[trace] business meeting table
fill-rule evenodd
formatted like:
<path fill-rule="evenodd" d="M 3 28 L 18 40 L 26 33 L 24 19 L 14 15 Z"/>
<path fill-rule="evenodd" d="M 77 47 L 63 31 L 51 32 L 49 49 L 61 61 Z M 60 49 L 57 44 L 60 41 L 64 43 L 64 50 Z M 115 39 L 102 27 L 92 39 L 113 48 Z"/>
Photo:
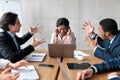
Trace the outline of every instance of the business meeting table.
<path fill-rule="evenodd" d="M 75 58 L 64 58 L 62 62 L 62 64 L 63 64 L 65 68 L 67 73 L 68 73 L 68 75 L 70 78 L 70 80 L 76 80 L 76 76 L 78 71 L 81 71 L 81 69 L 79 70 L 70 70 L 67 65 L 67 63 L 90 63 L 91 65 L 94 64 L 103 62 L 103 61 L 95 57 L 94 56 L 92 52 L 93 51 L 85 50 L 80 50 L 82 51 L 89 55 L 88 57 L 87 57 L 83 60 L 79 60 Z M 93 76 L 89 79 L 86 80 L 108 80 L 107 77 L 107 73 L 102 73 L 104 74 L 97 74 Z M 64 80 L 64 79 L 61 73 L 61 69 L 58 76 L 58 79 L 56 80 Z"/>
<path fill-rule="evenodd" d="M 57 58 L 53 58 L 49 57 L 48 50 L 49 49 L 36 49 L 36 52 L 42 53 L 46 53 L 47 55 L 44 60 L 43 62 L 30 62 L 30 64 L 34 65 L 34 66 L 38 73 L 40 80 L 65 80 L 61 72 L 61 70 L 59 66 Z M 81 71 L 79 70 L 72 70 L 68 68 L 67 63 L 82 63 L 87 62 L 91 64 L 94 64 L 103 62 L 103 61 L 95 57 L 94 56 L 92 52 L 93 51 L 87 50 L 80 50 L 90 55 L 87 57 L 85 57 L 87 58 L 83 60 L 79 60 L 75 58 L 66 58 L 60 59 L 66 72 L 70 78 L 70 80 L 76 80 L 76 76 L 78 71 Z M 107 80 L 107 74 L 109 73 L 103 73 L 101 74 L 96 74 L 89 79 L 87 80 Z M 40 64 L 51 64 L 55 66 L 53 68 L 49 67 L 47 67 L 37 66 Z M 1 69 L 0 72 L 2 71 Z"/>

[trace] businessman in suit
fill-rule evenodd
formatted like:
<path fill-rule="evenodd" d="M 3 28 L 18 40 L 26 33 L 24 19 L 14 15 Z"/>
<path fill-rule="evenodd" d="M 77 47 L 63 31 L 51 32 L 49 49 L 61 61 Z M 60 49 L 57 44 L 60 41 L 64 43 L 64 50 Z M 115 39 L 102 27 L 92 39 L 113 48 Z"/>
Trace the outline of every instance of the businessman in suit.
<path fill-rule="evenodd" d="M 99 25 L 98 30 L 100 34 L 100 38 L 94 31 L 94 27 L 90 22 L 86 22 L 82 25 L 84 26 L 83 29 L 85 29 L 87 31 L 88 35 L 86 38 L 86 41 L 87 43 L 91 48 L 92 49 L 95 56 L 103 60 L 107 60 L 115 58 L 118 58 L 120 55 L 120 51 L 119 53 L 120 47 L 120 30 L 119 32 L 118 27 L 116 21 L 112 19 L 108 18 L 104 19 L 99 22 Z"/>
<path fill-rule="evenodd" d="M 27 55 L 34 51 L 34 48 L 41 44 L 45 42 L 45 40 L 43 39 L 37 41 L 33 38 L 35 37 L 33 37 L 32 43 L 23 49 L 20 49 L 20 45 L 24 44 L 27 41 L 36 33 L 40 30 L 40 26 L 36 25 L 38 26 L 30 27 L 30 32 L 27 33 L 21 37 L 19 37 L 15 34 L 20 31 L 21 25 L 17 14 L 11 12 L 7 12 L 5 13 L 4 13 L 0 20 L 0 29 L 1 27 L 0 32 L 0 58 L 8 59 L 9 60 L 14 63 L 15 62 L 16 62 L 22 59 Z"/>
<path fill-rule="evenodd" d="M 81 71 L 80 70 L 77 74 L 77 80 L 85 80 L 85 78 L 89 78 L 95 74 L 105 73 L 106 72 L 119 71 L 120 69 L 120 58 L 115 58 L 107 61 L 105 61 L 101 63 L 92 65 L 91 67 L 85 70 Z M 114 73 L 109 74 L 108 77 L 109 80 L 120 80 L 120 78 L 117 73 L 114 72 Z"/>

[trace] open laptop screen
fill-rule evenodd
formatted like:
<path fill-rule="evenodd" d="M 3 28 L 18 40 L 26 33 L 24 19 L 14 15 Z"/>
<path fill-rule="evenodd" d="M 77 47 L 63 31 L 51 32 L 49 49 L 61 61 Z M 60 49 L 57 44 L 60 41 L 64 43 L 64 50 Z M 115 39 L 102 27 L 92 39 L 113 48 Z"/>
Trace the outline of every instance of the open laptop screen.
<path fill-rule="evenodd" d="M 61 57 L 72 58 L 74 54 L 75 45 L 71 44 L 48 44 L 48 49 L 50 58 L 51 57 Z"/>

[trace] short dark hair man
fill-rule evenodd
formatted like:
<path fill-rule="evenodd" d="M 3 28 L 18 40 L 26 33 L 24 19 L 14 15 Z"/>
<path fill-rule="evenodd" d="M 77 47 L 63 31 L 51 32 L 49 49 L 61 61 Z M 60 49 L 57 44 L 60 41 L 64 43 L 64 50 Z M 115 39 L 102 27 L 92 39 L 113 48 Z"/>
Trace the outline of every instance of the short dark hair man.
<path fill-rule="evenodd" d="M 30 39 L 33 35 L 39 31 L 40 27 L 38 25 L 33 27 L 30 27 L 30 32 L 29 32 L 21 37 L 19 37 L 15 34 L 20 31 L 21 25 L 18 17 L 17 14 L 11 12 L 7 12 L 5 13 L 4 13 L 0 20 L 0 58 L 2 58 L 10 60 L 12 62 L 16 62 L 22 59 L 27 55 L 34 51 L 35 46 L 36 47 L 40 44 L 44 43 L 45 41 L 44 39 L 36 41 L 33 37 L 33 42 L 29 45 L 23 49 L 20 49 L 20 45 L 24 44 L 26 41 Z"/>
<path fill-rule="evenodd" d="M 120 47 L 120 33 L 118 29 L 118 27 L 116 21 L 110 18 L 106 18 L 106 19 L 101 20 L 99 24 L 98 31 L 99 29 L 100 38 L 96 33 L 95 35 L 94 28 L 91 24 L 90 22 L 86 22 L 82 25 L 84 25 L 83 29 L 85 29 L 89 35 L 86 39 L 86 41 L 88 44 L 92 49 L 95 56 L 101 59 L 106 60 L 112 59 L 114 58 L 118 58 L 120 55 L 120 51 L 119 53 Z"/>

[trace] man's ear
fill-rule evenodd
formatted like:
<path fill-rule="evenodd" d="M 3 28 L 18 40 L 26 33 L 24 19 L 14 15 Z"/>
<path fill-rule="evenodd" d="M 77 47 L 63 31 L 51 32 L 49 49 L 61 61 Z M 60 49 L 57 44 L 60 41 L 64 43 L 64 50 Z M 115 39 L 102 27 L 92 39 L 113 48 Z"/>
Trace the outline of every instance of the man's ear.
<path fill-rule="evenodd" d="M 111 33 L 109 32 L 105 32 L 105 34 L 107 37 L 110 36 Z"/>
<path fill-rule="evenodd" d="M 9 23 L 8 28 L 11 29 L 12 27 L 11 23 L 10 25 Z"/>

